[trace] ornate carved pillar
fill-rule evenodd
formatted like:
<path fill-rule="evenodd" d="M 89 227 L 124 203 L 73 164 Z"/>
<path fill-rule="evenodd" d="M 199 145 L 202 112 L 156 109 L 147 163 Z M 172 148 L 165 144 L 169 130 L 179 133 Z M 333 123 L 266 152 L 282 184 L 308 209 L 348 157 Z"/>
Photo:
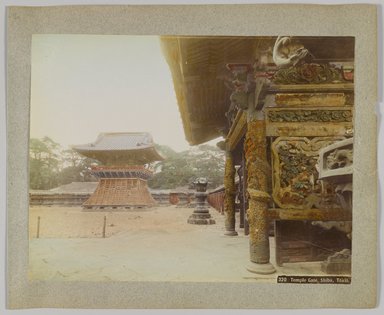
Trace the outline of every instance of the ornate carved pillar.
<path fill-rule="evenodd" d="M 236 193 L 235 182 L 235 170 L 232 152 L 226 150 L 225 178 L 224 176 L 225 197 L 224 201 L 225 223 L 225 227 L 226 231 L 224 234 L 228 236 L 236 236 L 239 234 L 235 230 L 235 197 Z"/>
<path fill-rule="evenodd" d="M 249 196 L 249 207 L 247 211 L 249 226 L 250 256 L 251 264 L 247 266 L 247 270 L 253 272 L 263 274 L 269 274 L 275 272 L 273 265 L 269 262 L 270 258 L 269 235 L 269 224 L 267 214 L 270 197 L 268 193 L 268 177 L 270 168 L 267 161 L 266 150 L 265 121 L 256 119 L 250 115 L 247 130 L 245 144 L 245 149 L 246 163 L 248 172 L 247 181 L 247 189 Z"/>
<path fill-rule="evenodd" d="M 242 175 L 243 181 L 243 203 L 245 211 L 244 220 L 244 235 L 249 235 L 249 225 L 247 216 L 246 212 L 249 207 L 249 203 L 247 189 L 247 179 L 248 173 L 246 167 L 245 154 L 243 149 L 243 155 L 244 155 L 242 163 L 243 173 L 243 177 Z"/>
<path fill-rule="evenodd" d="M 249 226 L 250 256 L 251 264 L 247 266 L 247 270 L 255 273 L 264 274 L 269 274 L 275 272 L 275 268 L 270 262 L 269 235 L 268 231 L 269 225 L 267 214 L 268 208 L 268 204 L 270 197 L 268 193 L 268 176 L 271 176 L 270 169 L 267 161 L 266 146 L 265 118 L 262 109 L 262 104 L 259 100 L 268 76 L 264 70 L 267 59 L 261 56 L 257 64 L 253 66 L 242 64 L 232 64 L 226 66 L 233 72 L 235 89 L 231 96 L 231 100 L 236 107 L 246 111 L 247 115 L 247 129 L 245 143 L 245 154 L 247 174 L 247 190 L 249 197 L 249 205 L 247 211 L 247 215 Z M 256 67 L 256 73 L 254 73 L 254 67 Z"/>
<path fill-rule="evenodd" d="M 244 218 L 245 214 L 244 205 L 244 182 L 243 184 L 244 179 L 243 175 L 244 171 L 242 165 L 237 171 L 237 173 L 239 177 L 239 187 L 237 191 L 238 195 L 239 203 L 239 220 L 240 220 L 239 224 L 239 228 L 244 228 Z"/>

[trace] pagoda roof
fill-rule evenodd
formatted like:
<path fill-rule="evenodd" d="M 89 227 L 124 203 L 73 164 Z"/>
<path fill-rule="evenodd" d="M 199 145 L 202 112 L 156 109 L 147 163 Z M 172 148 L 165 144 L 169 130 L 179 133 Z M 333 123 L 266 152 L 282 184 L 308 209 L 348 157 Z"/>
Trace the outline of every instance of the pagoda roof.
<path fill-rule="evenodd" d="M 150 133 L 146 132 L 120 132 L 118 133 L 101 133 L 98 137 L 95 142 L 86 144 L 71 146 L 74 150 L 87 157 L 98 160 L 106 164 L 124 164 L 125 161 L 128 164 L 144 164 L 156 161 L 163 160 L 163 157 L 155 150 L 153 139 Z"/>

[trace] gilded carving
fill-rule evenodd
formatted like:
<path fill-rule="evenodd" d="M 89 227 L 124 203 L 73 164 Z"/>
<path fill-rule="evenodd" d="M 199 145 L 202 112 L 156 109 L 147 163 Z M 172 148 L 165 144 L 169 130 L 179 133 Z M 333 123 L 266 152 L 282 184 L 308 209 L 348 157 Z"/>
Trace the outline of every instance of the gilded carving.
<path fill-rule="evenodd" d="M 346 105 L 347 98 L 351 94 L 343 93 L 333 93 L 335 92 L 319 93 L 320 92 L 314 93 L 302 92 L 300 93 L 279 93 L 275 94 L 274 99 L 277 106 L 288 107 L 294 106 L 296 107 L 300 106 L 305 107 L 318 106 L 331 107 L 338 106 L 342 106 Z"/>
<path fill-rule="evenodd" d="M 303 110 L 269 110 L 267 115 L 269 122 L 352 122 L 352 110 L 323 110 L 325 109 L 317 110 Z"/>
<path fill-rule="evenodd" d="M 346 102 L 344 102 L 348 105 L 354 105 L 354 93 L 347 93 L 346 96 Z"/>
<path fill-rule="evenodd" d="M 247 184 L 248 188 L 267 191 L 268 183 L 268 176 L 270 168 L 267 162 L 266 155 L 265 123 L 264 121 L 250 121 L 248 125 L 245 142 L 245 147 L 246 167 L 248 171 Z"/>
<path fill-rule="evenodd" d="M 351 82 L 345 79 L 342 69 L 337 68 L 334 66 L 326 63 L 322 64 L 312 63 L 305 63 L 294 66 L 290 66 L 289 68 L 282 68 L 276 71 L 272 78 L 272 82 L 276 84 L 319 84 L 330 83 Z"/>
<path fill-rule="evenodd" d="M 352 122 L 348 123 L 330 123 L 328 124 L 316 122 L 309 122 L 305 123 L 301 122 L 283 123 L 285 122 L 277 123 L 270 123 L 270 121 L 267 125 L 267 136 L 277 137 L 281 136 L 302 137 L 318 137 L 341 136 L 352 136 L 353 134 Z"/>
<path fill-rule="evenodd" d="M 246 167 L 248 171 L 247 178 L 247 183 L 249 198 L 249 207 L 247 211 L 247 215 L 249 224 L 250 252 L 250 260 L 256 263 L 269 263 L 269 244 L 268 233 L 269 225 L 267 217 L 269 195 L 268 192 L 268 177 L 270 169 L 267 162 L 266 151 L 265 122 L 256 120 L 248 122 L 248 125 L 245 142 L 245 147 Z"/>
<path fill-rule="evenodd" d="M 225 221 L 225 227 L 228 235 L 238 235 L 235 231 L 235 197 L 236 193 L 235 180 L 235 169 L 234 165 L 233 158 L 230 152 L 227 152 L 226 159 L 225 169 L 224 184 L 225 189 L 224 206 L 225 216 L 226 214 Z"/>
<path fill-rule="evenodd" d="M 282 208 L 310 209 L 311 208 L 329 208 L 335 206 L 337 201 L 334 195 L 334 187 L 322 187 L 323 184 L 319 181 L 319 175 L 317 165 L 319 158 L 319 151 L 320 149 L 344 138 L 328 137 L 322 137 L 310 139 L 302 137 L 280 137 L 275 140 L 272 145 L 273 161 L 273 178 L 274 182 L 273 191 L 273 198 L 277 205 Z"/>

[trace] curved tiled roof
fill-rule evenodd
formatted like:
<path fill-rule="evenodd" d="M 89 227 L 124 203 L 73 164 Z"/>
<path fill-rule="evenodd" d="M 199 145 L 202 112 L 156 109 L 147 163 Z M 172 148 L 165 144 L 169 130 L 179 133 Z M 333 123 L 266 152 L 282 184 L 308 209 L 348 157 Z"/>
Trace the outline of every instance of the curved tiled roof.
<path fill-rule="evenodd" d="M 133 164 L 144 164 L 156 161 L 163 160 L 163 158 L 155 149 L 152 136 L 147 132 L 121 132 L 119 133 L 101 133 L 98 137 L 95 142 L 81 145 L 71 146 L 74 150 L 87 157 L 101 161 L 104 164 L 112 165 Z"/>
<path fill-rule="evenodd" d="M 123 132 L 119 133 L 101 133 L 98 137 L 95 142 L 87 144 L 72 146 L 76 150 L 101 151 L 128 150 L 132 150 L 148 148 L 154 146 L 154 143 L 152 137 L 149 133 L 145 132 Z"/>

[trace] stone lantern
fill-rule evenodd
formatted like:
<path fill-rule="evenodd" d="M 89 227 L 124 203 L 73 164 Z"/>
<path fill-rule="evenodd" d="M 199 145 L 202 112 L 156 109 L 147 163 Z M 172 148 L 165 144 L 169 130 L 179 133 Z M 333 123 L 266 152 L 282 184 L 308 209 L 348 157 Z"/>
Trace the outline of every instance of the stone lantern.
<path fill-rule="evenodd" d="M 207 191 L 206 193 L 208 182 L 206 178 L 199 178 L 194 182 L 196 189 L 195 197 L 196 203 L 195 210 L 188 219 L 188 224 L 215 224 L 215 220 L 211 218 L 206 200 L 207 198 Z"/>

